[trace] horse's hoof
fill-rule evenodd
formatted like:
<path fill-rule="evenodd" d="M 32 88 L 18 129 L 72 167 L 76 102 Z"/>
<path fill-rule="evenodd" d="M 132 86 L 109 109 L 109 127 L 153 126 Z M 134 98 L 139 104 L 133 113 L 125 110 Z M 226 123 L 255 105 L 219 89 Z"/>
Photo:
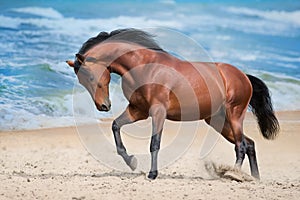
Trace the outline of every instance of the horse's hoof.
<path fill-rule="evenodd" d="M 255 178 L 255 180 L 260 181 L 260 177 L 259 173 L 250 174 L 253 175 L 251 176 Z"/>
<path fill-rule="evenodd" d="M 148 175 L 148 178 L 152 180 L 156 179 L 157 175 L 158 175 L 158 171 L 156 170 L 154 171 L 150 171 Z"/>
<path fill-rule="evenodd" d="M 137 167 L 137 161 L 136 156 L 135 158 L 132 154 L 129 158 L 130 159 L 128 165 L 131 169 L 133 172 Z"/>

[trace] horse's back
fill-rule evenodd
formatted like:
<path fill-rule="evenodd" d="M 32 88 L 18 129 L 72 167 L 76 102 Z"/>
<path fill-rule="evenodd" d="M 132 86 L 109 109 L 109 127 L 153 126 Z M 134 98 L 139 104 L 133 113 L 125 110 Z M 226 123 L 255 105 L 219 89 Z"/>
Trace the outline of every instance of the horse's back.
<path fill-rule="evenodd" d="M 187 120 L 195 120 L 198 115 L 190 115 L 191 110 L 195 113 L 199 113 L 198 119 L 204 119 L 214 115 L 219 112 L 219 110 L 229 105 L 234 107 L 234 104 L 238 104 L 246 108 L 250 100 L 252 93 L 252 87 L 250 81 L 244 73 L 237 68 L 229 64 L 223 63 L 195 62 L 191 63 L 186 62 L 182 64 L 178 70 L 187 79 L 190 89 L 188 91 L 185 87 L 183 93 L 182 87 L 178 93 L 181 94 L 192 93 L 189 97 L 184 99 L 185 104 L 194 105 L 187 110 L 187 116 L 191 116 L 191 118 L 187 117 Z M 182 85 L 182 81 L 178 81 L 179 89 Z M 195 105 L 199 105 L 197 110 Z"/>
<path fill-rule="evenodd" d="M 212 63 L 196 62 L 183 62 L 173 68 L 183 77 L 173 80 L 174 86 L 172 90 L 172 94 L 170 100 L 170 107 L 169 109 L 170 113 L 178 113 L 179 109 L 181 118 L 176 120 L 195 120 L 204 119 L 212 115 L 217 112 L 221 108 L 225 101 L 225 90 L 223 78 L 220 74 L 216 64 Z M 169 119 L 176 119 L 176 116 L 170 116 Z"/>

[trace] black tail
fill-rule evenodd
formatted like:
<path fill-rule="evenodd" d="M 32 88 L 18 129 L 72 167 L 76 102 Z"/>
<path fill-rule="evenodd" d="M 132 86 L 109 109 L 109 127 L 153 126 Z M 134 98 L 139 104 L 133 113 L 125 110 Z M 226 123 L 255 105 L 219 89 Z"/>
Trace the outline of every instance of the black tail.
<path fill-rule="evenodd" d="M 247 74 L 248 77 L 251 83 L 253 88 L 253 92 L 252 97 L 250 101 L 250 106 L 252 111 L 255 115 L 257 118 L 258 124 L 260 128 L 262 134 L 264 138 L 269 139 L 274 139 L 279 131 L 280 127 L 277 119 L 274 113 L 270 95 L 267 87 L 263 81 L 254 76 L 250 75 Z"/>

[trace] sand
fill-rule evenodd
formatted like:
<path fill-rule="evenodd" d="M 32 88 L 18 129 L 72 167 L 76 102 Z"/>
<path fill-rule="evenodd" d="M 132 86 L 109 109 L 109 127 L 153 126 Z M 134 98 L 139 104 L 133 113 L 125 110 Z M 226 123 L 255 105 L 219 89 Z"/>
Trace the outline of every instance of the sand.
<path fill-rule="evenodd" d="M 260 182 L 249 178 L 249 164 L 246 158 L 240 174 L 231 169 L 235 159 L 234 146 L 222 138 L 218 139 L 214 149 L 205 158 L 201 157 L 200 148 L 206 134 L 210 129 L 202 122 L 197 129 L 197 136 L 193 139 L 192 144 L 187 150 L 179 159 L 161 169 L 157 180 L 151 181 L 146 179 L 146 169 L 138 169 L 133 173 L 121 160 L 116 163 L 123 166 L 125 170 L 121 171 L 109 167 L 98 161 L 86 150 L 77 133 L 76 127 L 45 129 L 28 131 L 0 132 L 0 199 L 123 199 L 243 199 L 300 199 L 300 112 L 282 112 L 277 114 L 280 120 L 281 130 L 278 138 L 273 141 L 267 141 L 259 134 L 256 123 L 250 113 L 246 118 L 244 126 L 246 134 L 255 140 L 261 178 Z M 163 137 L 163 146 L 168 147 L 177 125 L 167 122 Z M 135 144 L 125 137 L 124 142 L 129 152 L 141 152 L 148 151 L 147 141 L 145 146 Z M 134 132 L 142 128 L 149 130 L 146 124 L 143 128 L 143 121 L 138 127 L 127 127 L 125 131 Z M 113 160 L 119 160 L 118 156 L 113 153 L 105 152 Z M 109 128 L 111 121 L 107 120 L 103 125 L 97 125 L 107 127 L 109 137 Z M 173 155 L 163 154 L 159 161 L 163 158 L 168 160 Z M 104 141 L 95 141 L 100 147 Z M 139 160 L 139 166 L 143 166 L 144 161 Z M 229 172 L 229 176 L 224 176 L 225 172 Z M 82 130 L 89 130 L 89 125 Z M 235 179 L 236 174 L 239 178 Z"/>

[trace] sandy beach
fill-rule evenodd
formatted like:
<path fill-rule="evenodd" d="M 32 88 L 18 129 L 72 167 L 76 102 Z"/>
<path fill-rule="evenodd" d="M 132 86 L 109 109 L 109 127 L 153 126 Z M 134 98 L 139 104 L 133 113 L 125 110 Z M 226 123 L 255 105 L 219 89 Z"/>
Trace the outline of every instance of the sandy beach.
<path fill-rule="evenodd" d="M 300 111 L 277 113 L 282 128 L 277 139 L 273 141 L 267 141 L 258 133 L 257 124 L 250 113 L 244 122 L 246 134 L 255 140 L 258 160 L 261 177 L 261 181 L 251 181 L 247 179 L 238 181 L 231 178 L 214 175 L 208 168 L 208 164 L 220 169 L 225 166 L 233 166 L 235 159 L 234 146 L 223 139 L 219 138 L 215 147 L 206 158 L 200 160 L 200 147 L 208 128 L 202 121 L 197 130 L 197 135 L 194 139 L 192 145 L 187 150 L 182 157 L 160 170 L 157 180 L 150 181 L 145 178 L 146 171 L 138 171 L 133 172 L 123 163 L 127 171 L 118 171 L 99 162 L 85 149 L 77 133 L 76 127 L 46 129 L 27 131 L 0 132 L 0 199 L 116 199 L 242 199 L 300 199 L 300 150 L 299 146 L 300 136 Z M 141 148 L 148 150 L 148 145 L 140 147 L 124 137 L 124 141 L 129 152 L 137 151 Z M 173 125 L 168 123 L 164 129 L 163 142 L 168 146 L 168 140 L 171 135 Z M 242 169 L 245 174 L 250 174 L 248 161 L 246 158 Z M 103 141 L 96 141 L 101 146 Z M 130 132 L 130 126 L 125 129 Z M 110 125 L 109 119 L 105 124 Z M 87 126 L 85 130 L 90 130 Z"/>

